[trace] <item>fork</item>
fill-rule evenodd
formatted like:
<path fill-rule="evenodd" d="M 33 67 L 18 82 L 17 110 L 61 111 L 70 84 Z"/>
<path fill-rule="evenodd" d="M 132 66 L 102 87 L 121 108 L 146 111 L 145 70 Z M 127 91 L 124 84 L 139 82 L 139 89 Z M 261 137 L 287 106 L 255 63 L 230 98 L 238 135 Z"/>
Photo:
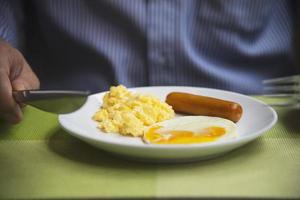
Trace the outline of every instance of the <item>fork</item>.
<path fill-rule="evenodd" d="M 264 90 L 267 93 L 262 95 L 270 99 L 280 99 L 285 101 L 278 103 L 267 103 L 271 106 L 281 106 L 286 107 L 284 106 L 295 107 L 300 107 L 300 75 L 296 75 L 292 76 L 282 77 L 271 79 L 263 80 Z"/>

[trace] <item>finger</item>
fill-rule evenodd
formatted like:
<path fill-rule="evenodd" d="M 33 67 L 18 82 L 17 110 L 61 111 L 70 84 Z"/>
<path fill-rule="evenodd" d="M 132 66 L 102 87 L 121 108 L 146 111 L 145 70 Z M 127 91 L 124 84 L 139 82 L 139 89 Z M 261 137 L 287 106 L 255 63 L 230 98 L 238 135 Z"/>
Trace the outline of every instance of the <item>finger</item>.
<path fill-rule="evenodd" d="M 18 53 L 18 58 L 13 64 L 16 66 L 12 69 L 18 69 L 18 66 L 21 66 L 18 71 L 18 73 L 13 73 L 17 75 L 11 80 L 12 88 L 14 90 L 20 90 L 37 89 L 41 86 L 37 77 L 28 64 L 22 55 L 23 54 Z"/>
<path fill-rule="evenodd" d="M 17 123 L 21 121 L 22 117 L 22 112 L 20 106 L 15 101 L 13 98 L 12 93 L 12 87 L 7 73 L 2 70 L 1 72 L 0 70 L 0 112 L 4 118 L 8 121 L 12 123 Z"/>
<path fill-rule="evenodd" d="M 23 103 L 19 103 L 19 105 L 21 108 L 25 108 L 26 106 L 27 105 Z"/>
<path fill-rule="evenodd" d="M 41 86 L 39 80 L 28 64 L 23 56 L 18 50 L 14 51 L 14 59 L 11 60 L 11 65 L 12 67 L 10 73 L 10 78 L 13 91 L 14 90 L 24 90 L 37 89 Z M 25 108 L 26 104 L 19 102 L 17 102 L 21 108 Z"/>

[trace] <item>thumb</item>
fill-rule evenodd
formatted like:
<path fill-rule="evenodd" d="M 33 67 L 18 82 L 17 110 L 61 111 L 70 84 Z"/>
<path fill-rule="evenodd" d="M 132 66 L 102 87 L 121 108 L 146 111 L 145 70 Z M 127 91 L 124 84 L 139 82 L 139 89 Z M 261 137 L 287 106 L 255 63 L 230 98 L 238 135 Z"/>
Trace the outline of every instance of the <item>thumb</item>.
<path fill-rule="evenodd" d="M 16 80 L 12 82 L 12 89 L 16 91 L 22 90 L 26 90 L 26 88 L 23 82 L 21 81 Z"/>
<path fill-rule="evenodd" d="M 15 79 L 11 81 L 12 89 L 15 90 L 25 90 L 34 89 L 38 89 L 40 85 L 39 81 L 36 75 L 35 74 L 28 65 L 25 65 L 21 72 Z"/>
<path fill-rule="evenodd" d="M 27 90 L 26 89 L 26 88 L 22 81 L 14 81 L 10 84 L 12 85 L 12 89 L 15 91 Z M 23 108 L 27 105 L 23 103 L 17 102 L 21 108 Z"/>
<path fill-rule="evenodd" d="M 20 75 L 15 78 L 15 79 L 11 81 L 11 84 L 12 90 L 16 91 L 34 89 L 38 89 L 39 87 L 39 81 L 38 79 L 32 70 L 27 66 L 25 66 Z M 18 103 L 21 108 L 25 107 L 25 104 L 23 103 L 18 102 Z"/>

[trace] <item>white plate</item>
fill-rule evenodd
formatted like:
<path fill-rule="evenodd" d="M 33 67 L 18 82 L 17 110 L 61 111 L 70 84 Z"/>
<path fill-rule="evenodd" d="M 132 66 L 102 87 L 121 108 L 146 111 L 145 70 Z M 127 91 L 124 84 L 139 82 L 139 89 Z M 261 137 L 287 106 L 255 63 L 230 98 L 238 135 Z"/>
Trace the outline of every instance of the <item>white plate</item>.
<path fill-rule="evenodd" d="M 109 152 L 130 158 L 148 161 L 163 162 L 181 162 L 205 159 L 224 154 L 249 142 L 261 135 L 273 126 L 277 120 L 277 114 L 273 109 L 262 102 L 248 96 L 236 93 L 220 90 L 204 88 L 188 87 L 144 87 L 131 89 L 143 94 L 152 94 L 164 101 L 167 94 L 171 92 L 178 91 L 204 95 L 229 100 L 240 103 L 243 108 L 243 115 L 241 119 L 237 124 L 239 137 L 226 140 L 200 144 L 178 145 L 160 145 L 146 144 L 139 138 L 128 137 L 117 134 L 109 134 L 101 132 L 97 127 L 97 123 L 91 119 L 94 114 L 101 106 L 104 93 L 95 94 L 90 96 L 84 106 L 77 111 L 70 114 L 59 115 L 59 123 L 64 129 L 72 135 L 94 146 Z"/>

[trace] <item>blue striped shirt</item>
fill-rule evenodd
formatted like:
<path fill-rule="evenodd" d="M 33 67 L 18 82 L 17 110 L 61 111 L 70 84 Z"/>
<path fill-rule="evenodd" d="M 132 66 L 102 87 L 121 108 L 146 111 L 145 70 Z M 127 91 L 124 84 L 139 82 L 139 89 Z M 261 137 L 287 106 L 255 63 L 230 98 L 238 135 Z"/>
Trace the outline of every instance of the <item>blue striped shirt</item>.
<path fill-rule="evenodd" d="M 293 60 L 293 6 L 291 1 L 279 0 L 233 0 L 221 1 L 199 0 L 120 0 L 84 1 L 76 0 L 10 1 L 0 0 L 0 37 L 21 50 L 40 79 L 42 88 L 61 89 L 89 89 L 93 91 L 106 90 L 110 85 L 123 84 L 129 87 L 155 85 L 182 85 L 208 87 L 223 89 L 246 93 L 255 93 L 261 91 L 261 80 L 267 78 L 293 74 L 298 72 Z"/>

